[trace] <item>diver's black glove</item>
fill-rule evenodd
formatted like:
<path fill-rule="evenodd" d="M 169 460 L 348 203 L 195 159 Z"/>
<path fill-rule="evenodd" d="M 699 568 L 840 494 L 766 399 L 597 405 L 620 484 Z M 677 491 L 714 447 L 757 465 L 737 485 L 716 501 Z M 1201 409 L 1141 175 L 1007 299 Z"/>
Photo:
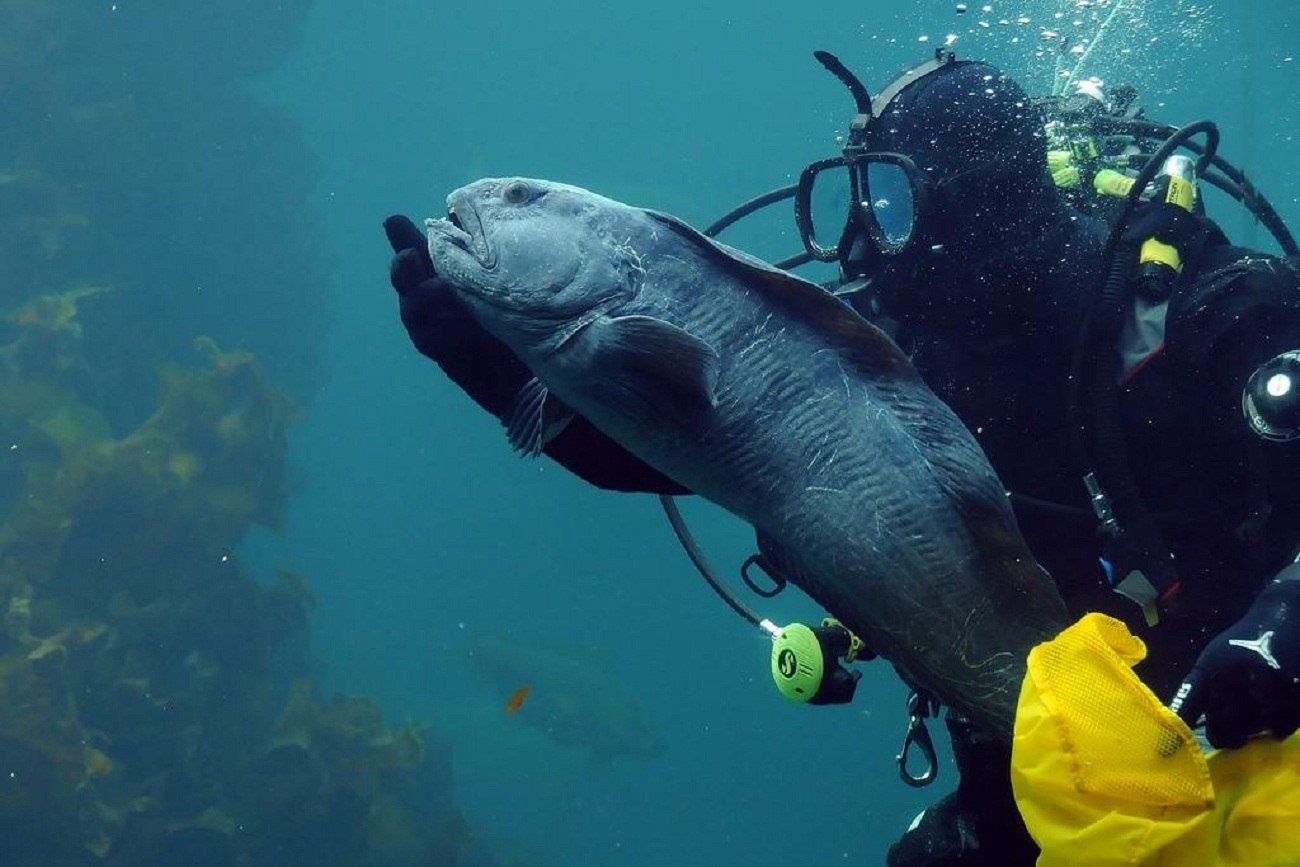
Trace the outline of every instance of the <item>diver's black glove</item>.
<path fill-rule="evenodd" d="M 1121 237 L 1124 242 L 1139 245 L 1151 237 L 1182 251 L 1197 248 L 1210 228 L 1208 221 L 1176 205 L 1165 202 L 1162 194 L 1154 200 L 1140 203 L 1136 205 Z"/>
<path fill-rule="evenodd" d="M 1267 734 L 1281 739 L 1290 736 L 1300 725 L 1300 565 L 1290 565 L 1262 591 L 1245 615 L 1209 643 L 1180 687 L 1170 707 L 1192 727 L 1204 714 L 1207 738 L 1215 748 L 1240 748 L 1252 735 Z"/>
<path fill-rule="evenodd" d="M 1221 230 L 1209 219 L 1165 200 L 1169 179 L 1163 178 L 1151 200 L 1142 202 L 1135 207 L 1121 236 L 1121 241 L 1142 251 L 1145 262 L 1145 242 L 1153 240 L 1176 250 L 1178 261 L 1177 270 L 1171 274 L 1158 265 L 1164 258 L 1156 256 L 1154 272 L 1146 270 L 1152 266 L 1142 265 L 1135 286 L 1138 295 L 1153 304 L 1167 300 L 1181 281 L 1192 279 L 1199 269 L 1207 246 L 1229 243 Z"/>
<path fill-rule="evenodd" d="M 390 265 L 390 280 L 398 295 L 401 319 L 415 348 L 433 361 L 481 407 L 500 419 L 506 414 L 515 398 L 533 377 L 531 371 L 507 346 L 482 328 L 435 270 L 428 251 L 426 237 L 408 217 L 393 214 L 384 221 L 384 230 L 395 254 Z M 578 415 L 552 440 L 543 446 L 544 452 L 574 474 L 597 487 L 620 491 L 686 495 L 690 491 L 645 464 Z"/>
<path fill-rule="evenodd" d="M 449 377 L 477 403 L 499 418 L 532 375 L 524 364 L 503 344 L 482 328 L 436 272 L 429 256 L 426 237 L 409 218 L 396 214 L 384 220 L 384 229 L 395 254 L 390 264 L 390 280 L 398 295 L 401 320 L 414 346 L 424 355 L 437 363 Z"/>

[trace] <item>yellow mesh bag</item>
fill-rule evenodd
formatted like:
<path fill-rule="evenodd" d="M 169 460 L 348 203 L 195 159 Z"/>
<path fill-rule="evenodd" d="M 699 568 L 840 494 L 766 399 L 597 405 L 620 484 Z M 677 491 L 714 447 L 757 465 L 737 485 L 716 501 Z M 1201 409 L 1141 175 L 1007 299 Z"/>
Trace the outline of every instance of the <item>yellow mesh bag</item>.
<path fill-rule="evenodd" d="M 1093 613 L 1031 652 L 1019 702 L 1013 747 L 1012 780 L 1023 818 L 1042 851 L 1039 867 L 1062 865 L 1252 865 L 1300 865 L 1300 735 L 1285 742 L 1259 741 L 1239 750 L 1204 754 L 1186 726 L 1140 682 L 1130 667 L 1145 656 L 1145 646 L 1118 621 Z"/>
<path fill-rule="evenodd" d="M 1147 653 L 1141 640 L 1130 634 L 1122 622 L 1097 616 L 1030 652 L 1030 669 L 1044 704 L 1055 719 L 1077 789 L 1135 801 L 1200 807 L 1212 800 L 1208 771 L 1199 750 L 1186 749 L 1196 744 L 1190 731 L 1175 714 L 1163 706 L 1129 668 Z M 1085 761 L 1085 756 L 1107 755 L 1108 762 Z"/>

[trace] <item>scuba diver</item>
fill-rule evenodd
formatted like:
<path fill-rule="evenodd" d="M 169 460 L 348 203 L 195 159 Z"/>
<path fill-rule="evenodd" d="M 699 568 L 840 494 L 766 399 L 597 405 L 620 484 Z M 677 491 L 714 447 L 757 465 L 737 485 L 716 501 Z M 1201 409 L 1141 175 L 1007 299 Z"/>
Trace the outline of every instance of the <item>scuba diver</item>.
<path fill-rule="evenodd" d="M 1257 205 L 1289 254 L 1296 250 L 1285 228 L 1240 173 L 1223 163 L 1235 179 L 1213 174 L 1218 131 L 1203 122 L 1179 134 L 1087 93 L 1043 107 L 998 68 L 940 53 L 872 98 L 834 57 L 820 58 L 848 86 L 859 107 L 843 154 L 805 169 L 795 203 L 808 254 L 840 265 L 840 291 L 862 314 L 890 330 L 931 387 L 970 427 L 1009 491 L 1022 533 L 1075 615 L 1098 610 L 1126 621 L 1150 648 L 1141 679 L 1193 724 L 1205 712 L 1208 740 L 1217 747 L 1238 747 L 1256 733 L 1290 736 L 1300 721 L 1300 567 L 1293 565 L 1300 542 L 1300 452 L 1287 441 L 1300 435 L 1300 403 L 1286 386 L 1300 356 L 1300 279 L 1293 262 L 1233 246 L 1203 212 L 1192 159 L 1174 153 L 1180 143 L 1209 154 L 1200 173 Z M 1033 864 L 1033 845 L 1014 821 L 1009 789 L 999 798 L 991 781 L 1004 778 L 1009 751 L 950 715 L 949 725 L 963 782 L 955 793 L 925 812 L 891 851 L 889 864 Z M 823 184 L 850 187 L 851 213 L 821 226 L 813 207 Z M 1203 148 L 1191 136 L 1208 134 Z"/>
<path fill-rule="evenodd" d="M 1008 490 L 1024 537 L 1075 616 L 1098 610 L 1124 620 L 1149 647 L 1141 678 L 1193 727 L 1202 719 L 1212 745 L 1233 749 L 1258 736 L 1288 737 L 1300 723 L 1300 444 L 1300 284 L 1294 240 L 1247 178 L 1217 155 L 1217 129 L 1206 121 L 1181 130 L 1144 119 L 1127 93 L 1086 92 L 1056 100 L 1035 100 L 1000 69 L 942 51 L 874 96 L 831 54 L 817 57 L 848 89 L 857 107 L 842 154 L 810 165 L 793 188 L 754 200 L 754 208 L 792 196 L 805 252 L 782 267 L 815 259 L 838 264 L 841 276 L 828 288 L 896 339 L 929 385 L 974 433 Z M 1038 850 L 1020 820 L 1009 782 L 1010 747 L 950 712 L 947 719 L 961 780 L 955 791 L 924 812 L 890 850 L 889 865 L 1033 864 Z M 433 270 L 420 229 L 397 215 L 384 223 L 394 254 L 390 276 L 410 340 L 486 410 L 501 418 L 532 374 L 507 348 L 477 325 Z M 544 444 L 543 451 L 579 477 L 604 489 L 674 495 L 689 493 L 578 417 Z M 1246 204 L 1278 238 L 1286 256 L 1269 256 L 1233 245 L 1205 212 L 1198 185 L 1213 184 Z M 826 701 L 850 698 L 853 683 L 833 664 Z M 825 645 L 843 643 L 824 625 Z"/>

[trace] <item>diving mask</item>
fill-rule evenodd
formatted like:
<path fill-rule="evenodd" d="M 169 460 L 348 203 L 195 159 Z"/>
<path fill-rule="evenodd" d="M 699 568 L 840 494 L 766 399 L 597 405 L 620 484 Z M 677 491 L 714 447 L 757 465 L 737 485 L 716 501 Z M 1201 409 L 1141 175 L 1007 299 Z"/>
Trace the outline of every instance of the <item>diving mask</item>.
<path fill-rule="evenodd" d="M 815 162 L 803 170 L 795 192 L 795 216 L 802 243 L 810 257 L 825 262 L 839 261 L 855 238 L 865 232 L 880 257 L 901 256 L 917 246 L 923 233 L 919 231 L 928 196 L 928 182 L 911 159 L 899 153 L 867 150 L 868 129 L 884 115 L 904 91 L 930 75 L 969 63 L 956 60 L 952 52 L 940 48 L 930 60 L 908 69 L 873 99 L 858 79 L 832 54 L 817 51 L 816 58 L 848 88 L 858 108 L 841 155 Z"/>
<path fill-rule="evenodd" d="M 850 153 L 814 162 L 802 171 L 795 195 L 795 218 L 806 251 L 818 261 L 833 262 L 842 258 L 841 251 L 856 235 L 865 232 L 877 257 L 895 257 L 909 252 L 922 239 L 921 222 L 931 196 L 931 185 L 910 158 L 899 153 L 877 152 Z"/>

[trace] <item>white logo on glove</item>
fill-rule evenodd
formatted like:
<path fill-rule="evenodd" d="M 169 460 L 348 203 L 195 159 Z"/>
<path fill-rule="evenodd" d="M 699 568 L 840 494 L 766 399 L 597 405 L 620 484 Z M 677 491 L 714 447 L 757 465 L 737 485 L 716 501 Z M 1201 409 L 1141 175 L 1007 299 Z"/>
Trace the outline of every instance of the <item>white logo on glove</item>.
<path fill-rule="evenodd" d="M 1190 694 L 1192 687 L 1192 683 L 1182 683 L 1178 689 L 1177 693 L 1170 704 L 1170 708 L 1174 713 L 1179 713 L 1184 702 L 1188 694 Z"/>
<path fill-rule="evenodd" d="M 1279 671 L 1281 667 L 1271 652 L 1271 642 L 1274 632 L 1270 630 L 1265 632 L 1256 640 L 1249 640 L 1229 639 L 1228 644 L 1239 647 L 1258 653 L 1270 667 Z"/>

